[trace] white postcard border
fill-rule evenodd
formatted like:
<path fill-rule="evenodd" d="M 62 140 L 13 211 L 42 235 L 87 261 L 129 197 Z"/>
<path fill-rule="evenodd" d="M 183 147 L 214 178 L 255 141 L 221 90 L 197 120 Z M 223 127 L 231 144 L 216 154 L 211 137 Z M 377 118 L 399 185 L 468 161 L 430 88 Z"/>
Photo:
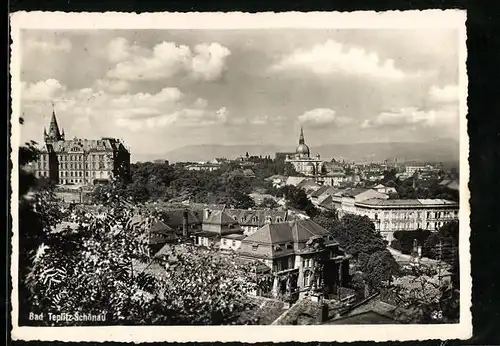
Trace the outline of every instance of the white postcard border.
<path fill-rule="evenodd" d="M 243 342 L 278 341 L 369 341 L 445 339 L 466 339 L 472 337 L 471 296 L 472 285 L 470 261 L 469 238 L 470 234 L 469 203 L 470 193 L 468 189 L 469 171 L 468 157 L 469 147 L 466 116 L 467 112 L 466 30 L 465 26 L 466 12 L 461 10 L 428 10 L 424 11 L 352 12 L 330 12 L 242 13 L 238 12 L 222 13 L 148 13 L 141 14 L 112 12 L 100 13 L 18 12 L 11 15 L 12 54 L 11 58 L 12 94 L 11 140 L 13 169 L 11 173 L 11 213 L 13 224 L 11 271 L 13 289 L 11 297 L 12 309 L 12 339 L 29 340 L 152 342 L 157 341 L 185 342 L 190 341 L 238 341 Z M 22 327 L 18 326 L 18 212 L 17 208 L 18 194 L 18 147 L 20 143 L 20 126 L 18 121 L 20 114 L 20 51 L 19 36 L 22 29 L 189 29 L 236 29 L 279 28 L 333 28 L 338 29 L 369 28 L 456 28 L 460 30 L 460 75 L 459 86 L 461 94 L 460 107 L 460 268 L 461 287 L 460 304 L 460 323 L 445 325 L 393 325 L 279 326 L 204 326 L 200 327 L 142 326 L 68 327 Z"/>

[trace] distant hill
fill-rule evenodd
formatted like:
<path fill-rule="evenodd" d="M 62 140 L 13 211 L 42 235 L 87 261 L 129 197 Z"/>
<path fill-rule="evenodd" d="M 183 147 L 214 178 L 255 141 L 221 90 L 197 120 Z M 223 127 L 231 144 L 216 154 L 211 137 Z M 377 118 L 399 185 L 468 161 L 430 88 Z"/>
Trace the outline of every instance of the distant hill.
<path fill-rule="evenodd" d="M 404 143 L 400 142 L 390 143 L 367 143 L 345 144 L 328 144 L 315 147 L 311 147 L 312 155 L 320 154 L 322 159 L 327 160 L 333 159 L 360 162 L 391 160 L 397 158 L 399 162 L 408 161 L 425 161 L 442 162 L 459 161 L 459 142 L 454 140 L 437 140 L 423 143 Z M 171 162 L 190 161 L 194 162 L 211 160 L 216 157 L 222 157 L 233 159 L 248 152 L 252 155 L 270 155 L 274 158 L 276 152 L 293 152 L 295 148 L 276 145 L 188 145 L 163 154 L 138 156 L 136 160 L 145 161 L 151 161 L 157 159 L 165 159 Z"/>

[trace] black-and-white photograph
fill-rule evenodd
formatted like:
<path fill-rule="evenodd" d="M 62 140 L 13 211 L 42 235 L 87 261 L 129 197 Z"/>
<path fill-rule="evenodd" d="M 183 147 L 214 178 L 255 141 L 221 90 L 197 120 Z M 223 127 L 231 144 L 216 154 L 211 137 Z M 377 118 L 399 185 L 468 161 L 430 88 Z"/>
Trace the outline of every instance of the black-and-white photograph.
<path fill-rule="evenodd" d="M 461 169 L 465 118 L 466 93 L 460 23 L 447 27 L 427 27 L 423 20 L 420 27 L 336 27 L 184 28 L 21 28 L 17 36 L 18 92 L 11 125 L 19 130 L 12 140 L 18 156 L 13 184 L 19 183 L 16 204 L 16 322 L 19 327 L 132 326 L 329 325 L 452 325 L 461 323 L 461 286 L 471 278 L 460 274 L 462 250 L 469 254 L 468 234 L 468 205 L 462 205 L 467 189 L 468 169 Z"/>

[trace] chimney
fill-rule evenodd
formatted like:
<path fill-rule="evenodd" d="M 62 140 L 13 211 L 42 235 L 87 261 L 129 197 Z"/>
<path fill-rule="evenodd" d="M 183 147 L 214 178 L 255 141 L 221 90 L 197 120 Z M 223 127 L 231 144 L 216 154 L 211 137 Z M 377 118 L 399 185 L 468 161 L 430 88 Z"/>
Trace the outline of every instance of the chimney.
<path fill-rule="evenodd" d="M 316 317 L 316 322 L 319 324 L 321 324 L 325 322 L 328 318 L 329 313 L 329 309 L 328 304 L 322 301 L 320 301 L 319 306 Z"/>
<path fill-rule="evenodd" d="M 188 236 L 188 211 L 186 208 L 183 212 L 183 216 L 182 231 L 183 237 L 187 238 Z"/>

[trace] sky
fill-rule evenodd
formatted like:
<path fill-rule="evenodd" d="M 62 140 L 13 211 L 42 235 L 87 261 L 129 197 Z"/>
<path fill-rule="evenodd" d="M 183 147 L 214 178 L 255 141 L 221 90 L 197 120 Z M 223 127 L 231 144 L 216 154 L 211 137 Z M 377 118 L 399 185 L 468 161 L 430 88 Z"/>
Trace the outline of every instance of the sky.
<path fill-rule="evenodd" d="M 21 141 L 34 140 L 42 144 L 44 125 L 48 128 L 53 106 L 60 126 L 68 138 L 86 138 L 115 137 L 124 141 L 134 157 L 147 154 L 161 154 L 189 144 L 296 144 L 301 125 L 309 146 L 334 143 L 384 142 L 421 142 L 445 138 L 459 139 L 459 59 L 458 32 L 451 29 L 263 29 L 229 30 L 99 30 L 69 31 L 23 30 L 21 36 L 21 112 L 25 121 L 21 128 Z"/>

